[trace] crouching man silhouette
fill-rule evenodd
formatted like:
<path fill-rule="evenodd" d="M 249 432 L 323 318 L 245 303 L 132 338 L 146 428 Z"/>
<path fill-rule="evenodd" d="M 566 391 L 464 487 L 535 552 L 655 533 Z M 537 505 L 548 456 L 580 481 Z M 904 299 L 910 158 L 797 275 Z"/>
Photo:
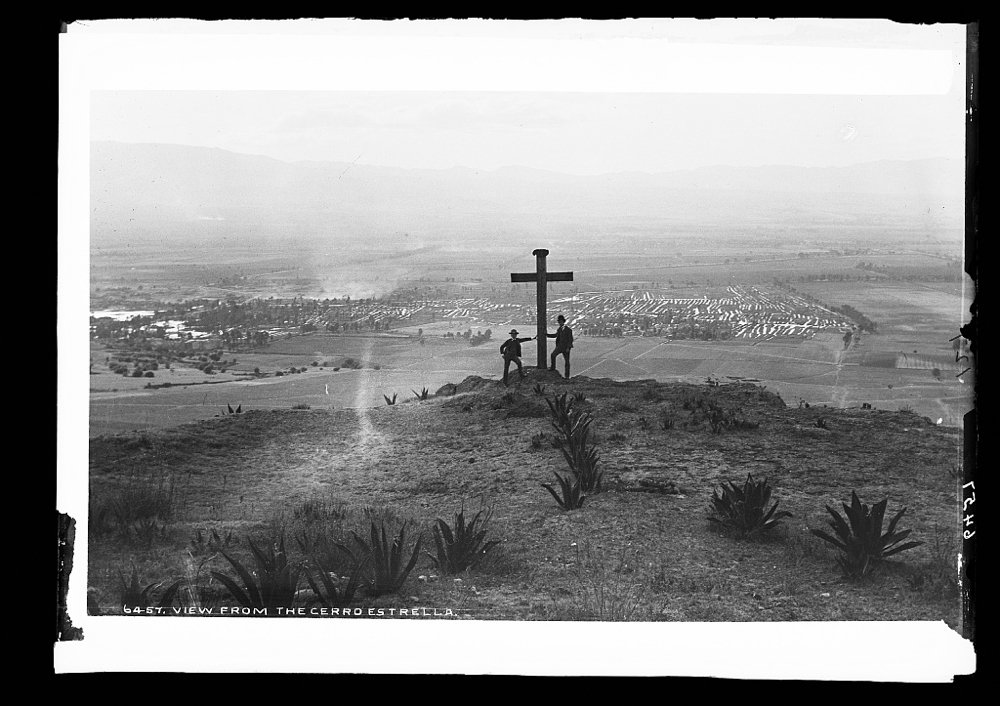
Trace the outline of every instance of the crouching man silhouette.
<path fill-rule="evenodd" d="M 517 338 L 518 331 L 515 329 L 510 330 L 510 338 L 500 346 L 500 352 L 504 359 L 504 366 L 503 383 L 506 387 L 508 383 L 508 375 L 511 362 L 516 363 L 519 375 L 522 380 L 525 376 L 523 369 L 521 358 L 521 343 L 532 340 L 532 338 Z"/>
<path fill-rule="evenodd" d="M 570 378 L 570 352 L 573 346 L 573 338 L 572 329 L 566 325 L 566 318 L 562 315 L 557 316 L 558 328 L 556 333 L 547 333 L 547 338 L 555 338 L 555 348 L 550 357 L 550 371 L 556 371 L 556 359 L 558 355 L 563 355 L 565 360 L 565 372 L 566 378 Z"/>

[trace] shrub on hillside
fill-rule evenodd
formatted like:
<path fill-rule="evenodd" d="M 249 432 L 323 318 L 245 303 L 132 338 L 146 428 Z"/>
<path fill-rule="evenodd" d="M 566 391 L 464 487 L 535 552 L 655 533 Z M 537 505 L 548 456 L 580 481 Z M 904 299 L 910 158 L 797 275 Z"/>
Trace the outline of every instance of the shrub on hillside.
<path fill-rule="evenodd" d="M 579 481 L 583 493 L 600 492 L 603 473 L 598 467 L 600 459 L 589 430 L 593 420 L 591 413 L 572 408 L 573 404 L 565 394 L 546 399 L 552 416 L 551 423 L 562 441 L 561 450 L 573 474 Z"/>
<path fill-rule="evenodd" d="M 551 484 L 542 484 L 542 487 L 546 489 L 553 497 L 562 510 L 567 511 L 578 509 L 585 503 L 586 496 L 582 489 L 582 484 L 578 477 L 561 476 L 558 472 L 554 472 L 560 489 L 557 493 Z"/>
<path fill-rule="evenodd" d="M 178 581 L 169 586 L 155 601 L 151 593 L 162 585 L 158 582 L 149 584 L 142 589 L 137 570 L 133 567 L 130 581 L 126 581 L 120 570 L 118 573 L 120 581 L 119 604 L 126 613 L 141 611 L 154 606 L 163 609 L 170 607 L 173 603 L 178 590 L 182 582 Z"/>
<path fill-rule="evenodd" d="M 335 579 L 336 572 L 332 571 L 328 565 L 322 563 L 322 559 L 310 558 L 311 564 L 307 569 L 305 575 L 307 582 L 315 596 L 314 600 L 326 608 L 344 607 L 353 600 L 358 589 L 362 574 L 372 555 L 367 555 L 361 559 L 353 569 L 349 577 L 344 577 L 347 583 L 343 584 Z M 312 576 L 311 569 L 315 569 L 316 579 Z"/>
<path fill-rule="evenodd" d="M 647 388 L 643 390 L 642 397 L 643 401 L 655 402 L 659 402 L 662 400 L 662 396 L 658 390 L 654 388 Z"/>
<path fill-rule="evenodd" d="M 288 560 L 285 550 L 283 536 L 276 543 L 272 543 L 265 551 L 258 548 L 251 539 L 247 537 L 247 543 L 251 550 L 256 568 L 252 572 L 236 559 L 220 549 L 221 554 L 232 566 L 243 585 L 239 585 L 235 579 L 225 574 L 213 571 L 212 576 L 222 583 L 241 606 L 249 608 L 266 609 L 268 615 L 273 615 L 277 608 L 292 608 L 303 569 L 301 565 L 292 565 Z"/>
<path fill-rule="evenodd" d="M 829 523 L 835 533 L 835 537 L 822 530 L 810 529 L 813 534 L 841 550 L 841 554 L 836 561 L 846 576 L 850 578 L 862 578 L 878 568 L 884 560 L 893 555 L 924 544 L 913 541 L 900 544 L 912 530 L 895 531 L 898 522 L 906 511 L 905 507 L 892 518 L 885 534 L 881 533 L 888 497 L 871 508 L 859 500 L 856 492 L 852 490 L 852 501 L 850 506 L 842 502 L 847 520 L 829 505 L 825 508 L 832 518 Z"/>
<path fill-rule="evenodd" d="M 419 535 L 410 553 L 410 559 L 404 566 L 406 522 L 401 526 L 398 534 L 390 541 L 387 536 L 385 522 L 378 523 L 373 519 L 370 526 L 370 542 L 364 539 L 355 532 L 351 532 L 357 550 L 353 552 L 345 546 L 338 545 L 349 554 L 357 566 L 367 555 L 371 557 L 367 570 L 363 572 L 361 582 L 369 596 L 374 597 L 397 592 L 402 586 L 415 565 L 419 556 L 422 541 Z"/>
<path fill-rule="evenodd" d="M 908 579 L 909 586 L 912 591 L 924 593 L 937 600 L 957 597 L 961 586 L 960 565 L 956 557 L 957 551 L 949 547 L 953 540 L 947 539 L 935 524 L 934 531 L 934 541 L 930 548 L 931 560 L 915 568 Z"/>
<path fill-rule="evenodd" d="M 467 523 L 465 519 L 464 507 L 456 514 L 453 527 L 439 517 L 432 528 L 437 553 L 426 552 L 437 569 L 446 574 L 455 574 L 478 568 L 486 558 L 490 551 L 500 544 L 499 540 L 492 540 L 484 543 L 488 524 L 492 516 L 492 507 L 483 518 L 484 510 L 480 510 Z"/>
<path fill-rule="evenodd" d="M 743 485 L 739 486 L 731 481 L 721 486 L 721 496 L 718 490 L 713 491 L 712 502 L 714 514 L 707 519 L 742 538 L 751 538 L 773 530 L 783 518 L 793 516 L 789 511 L 776 512 L 777 501 L 768 509 L 772 490 L 766 479 L 756 482 L 750 473 Z"/>

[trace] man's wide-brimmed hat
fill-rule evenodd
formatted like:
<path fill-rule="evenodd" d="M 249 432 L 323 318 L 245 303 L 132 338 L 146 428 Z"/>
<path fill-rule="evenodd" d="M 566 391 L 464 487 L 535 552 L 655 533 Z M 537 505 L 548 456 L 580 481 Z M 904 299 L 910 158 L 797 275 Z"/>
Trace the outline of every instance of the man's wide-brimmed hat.
<path fill-rule="evenodd" d="M 513 329 L 510 331 L 510 335 L 517 335 L 518 333 L 519 332 L 515 329 Z"/>
<path fill-rule="evenodd" d="M 557 317 L 557 321 L 561 322 L 565 322 L 566 319 L 565 318 L 562 314 Z"/>

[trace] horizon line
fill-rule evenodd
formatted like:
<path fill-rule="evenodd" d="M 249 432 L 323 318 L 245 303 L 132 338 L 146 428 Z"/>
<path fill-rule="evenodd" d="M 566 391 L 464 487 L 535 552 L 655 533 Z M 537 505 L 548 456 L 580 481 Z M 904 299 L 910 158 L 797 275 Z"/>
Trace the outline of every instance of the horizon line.
<path fill-rule="evenodd" d="M 217 150 L 237 155 L 268 159 L 285 164 L 329 164 L 341 166 L 347 165 L 407 171 L 428 171 L 443 172 L 459 170 L 493 173 L 508 169 L 520 169 L 580 178 L 587 178 L 617 175 L 638 174 L 651 176 L 682 173 L 708 169 L 726 168 L 731 169 L 748 169 L 783 168 L 815 170 L 838 169 L 849 169 L 853 167 L 889 163 L 901 163 L 908 164 L 938 160 L 953 161 L 964 161 L 964 156 L 932 156 L 913 159 L 878 159 L 841 165 L 814 166 L 776 163 L 750 165 L 716 164 L 653 172 L 638 169 L 582 174 L 560 171 L 554 168 L 535 167 L 518 164 L 510 164 L 492 168 L 457 165 L 449 167 L 406 167 L 394 165 L 363 163 L 333 160 L 313 159 L 288 160 L 265 154 L 244 152 L 222 147 L 169 142 L 137 142 L 116 140 L 90 139 L 90 144 L 100 143 L 121 145 L 182 147 L 209 150 Z"/>

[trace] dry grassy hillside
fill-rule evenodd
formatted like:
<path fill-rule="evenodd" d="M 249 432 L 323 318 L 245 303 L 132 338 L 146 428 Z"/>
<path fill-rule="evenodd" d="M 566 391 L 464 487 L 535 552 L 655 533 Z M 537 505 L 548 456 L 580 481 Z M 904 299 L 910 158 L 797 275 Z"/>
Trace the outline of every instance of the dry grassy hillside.
<path fill-rule="evenodd" d="M 526 380 L 509 388 L 474 376 L 420 400 L 411 398 L 373 410 L 259 410 L 160 431 L 97 437 L 90 442 L 91 484 L 89 594 L 91 611 L 119 614 L 123 602 L 172 609 L 198 607 L 215 614 L 239 603 L 220 575 L 245 588 L 246 580 L 288 582 L 294 607 L 317 608 L 317 591 L 330 608 L 397 609 L 418 605 L 477 620 L 764 621 L 828 620 L 943 620 L 961 630 L 961 605 L 953 575 L 958 548 L 960 429 L 940 427 L 912 413 L 816 407 L 792 409 L 764 387 L 749 384 L 699 385 L 561 377 L 533 369 Z M 897 527 L 924 544 L 895 555 L 863 579 L 845 579 L 837 563 L 838 551 L 809 532 L 810 527 L 831 531 L 826 506 L 850 502 L 852 490 L 869 506 L 889 498 L 882 532 L 900 509 L 907 508 Z M 549 402 L 565 393 L 572 407 L 591 419 L 589 448 L 596 450 L 603 483 L 576 509 L 564 512 L 542 483 L 559 488 L 555 474 L 573 478 L 560 448 Z M 770 532 L 743 540 L 709 521 L 713 491 L 728 480 L 741 485 L 749 473 L 770 483 L 779 510 L 793 513 Z M 365 553 L 351 529 L 370 546 L 372 522 L 394 538 L 405 522 L 399 584 L 386 591 L 370 591 L 375 558 L 358 570 L 359 584 L 351 600 L 332 600 L 331 587 L 341 599 L 355 568 L 340 542 L 358 558 Z M 464 504 L 466 522 L 484 507 L 475 529 L 484 529 L 477 568 L 453 575 L 435 561 L 434 521 L 441 517 L 452 528 Z M 423 540 L 411 573 L 402 575 L 418 535 Z M 242 578 L 228 556 L 257 574 Z M 249 542 L 263 549 L 262 563 L 254 560 Z"/>

